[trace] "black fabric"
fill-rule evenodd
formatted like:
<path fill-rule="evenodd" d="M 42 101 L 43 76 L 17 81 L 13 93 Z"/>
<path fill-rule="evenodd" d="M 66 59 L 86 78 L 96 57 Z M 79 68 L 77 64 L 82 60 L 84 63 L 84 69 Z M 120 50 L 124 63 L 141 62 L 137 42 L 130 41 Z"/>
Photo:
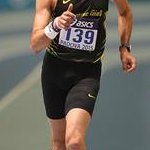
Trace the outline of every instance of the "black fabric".
<path fill-rule="evenodd" d="M 77 49 L 76 46 L 72 47 L 67 47 L 66 45 L 68 44 L 60 45 L 59 42 L 59 33 L 58 35 L 48 47 L 49 48 L 49 52 L 53 53 L 60 57 L 60 58 L 73 61 L 88 62 L 93 62 L 100 58 L 105 48 L 106 37 L 105 24 L 106 16 L 108 9 L 108 0 L 70 0 L 68 3 L 64 4 L 63 5 L 63 0 L 58 0 L 56 6 L 55 10 L 51 12 L 54 20 L 57 16 L 59 16 L 65 11 L 66 11 L 70 3 L 74 4 L 73 5 L 73 11 L 72 11 L 77 17 L 78 18 L 83 18 L 88 19 L 85 21 L 89 22 L 89 19 L 93 19 L 97 21 L 98 23 L 98 29 L 95 49 L 91 52 Z M 77 45 L 78 45 L 78 43 L 74 43 Z"/>
<path fill-rule="evenodd" d="M 93 110 L 100 84 L 101 68 L 101 63 L 94 64 L 90 63 L 84 63 L 67 61 L 56 58 L 50 54 L 46 53 L 43 63 L 42 70 L 42 85 L 44 101 L 47 116 L 52 119 L 57 119 L 64 118 L 70 109 L 75 108 L 81 108 L 87 111 L 92 115 Z"/>

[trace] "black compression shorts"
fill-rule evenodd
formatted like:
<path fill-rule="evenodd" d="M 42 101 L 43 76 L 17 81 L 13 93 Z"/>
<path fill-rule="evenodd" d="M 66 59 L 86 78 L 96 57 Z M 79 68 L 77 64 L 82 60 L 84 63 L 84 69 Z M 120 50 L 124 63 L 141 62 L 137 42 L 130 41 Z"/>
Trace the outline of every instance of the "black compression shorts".
<path fill-rule="evenodd" d="M 47 52 L 46 53 L 43 61 L 42 72 L 42 85 L 44 101 L 47 116 L 52 119 L 59 119 L 64 118 L 69 111 L 70 110 L 74 108 L 80 108 L 86 110 L 91 116 L 93 111 L 93 110 L 100 84 L 101 68 L 101 63 L 94 64 L 90 63 L 78 62 L 73 62 L 60 59 L 55 57 Z"/>

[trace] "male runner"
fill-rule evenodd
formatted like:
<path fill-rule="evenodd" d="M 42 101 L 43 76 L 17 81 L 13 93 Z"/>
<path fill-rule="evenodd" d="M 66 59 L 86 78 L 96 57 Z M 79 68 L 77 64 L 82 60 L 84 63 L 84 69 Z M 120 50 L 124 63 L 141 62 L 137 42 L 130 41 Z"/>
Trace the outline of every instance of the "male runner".
<path fill-rule="evenodd" d="M 33 27 L 31 38 L 31 47 L 36 54 L 46 48 L 46 52 L 43 63 L 42 72 L 42 87 L 46 112 L 50 126 L 52 136 L 52 150 L 86 150 L 85 141 L 85 134 L 92 115 L 93 110 L 99 88 L 101 72 L 101 60 L 105 48 L 106 36 L 105 25 L 106 15 L 108 11 L 108 0 L 36 0 L 36 12 Z M 116 6 L 118 11 L 118 22 L 120 38 L 121 43 L 119 48 L 124 73 L 125 72 L 132 72 L 136 67 L 136 61 L 131 54 L 130 49 L 130 38 L 132 26 L 132 13 L 129 5 L 126 0 L 112 0 Z"/>

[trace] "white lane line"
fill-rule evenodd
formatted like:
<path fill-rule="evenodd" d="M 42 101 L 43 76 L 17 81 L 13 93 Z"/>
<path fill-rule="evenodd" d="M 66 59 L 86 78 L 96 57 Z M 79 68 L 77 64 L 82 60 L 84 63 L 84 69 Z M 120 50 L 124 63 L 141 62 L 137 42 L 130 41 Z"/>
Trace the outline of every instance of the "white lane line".
<path fill-rule="evenodd" d="M 15 87 L 5 96 L 0 100 L 0 113 L 7 107 L 16 100 L 17 100 L 18 97 L 29 89 L 33 85 L 39 80 L 40 76 L 41 67 L 41 63 L 39 63 L 31 73 L 20 83 Z"/>

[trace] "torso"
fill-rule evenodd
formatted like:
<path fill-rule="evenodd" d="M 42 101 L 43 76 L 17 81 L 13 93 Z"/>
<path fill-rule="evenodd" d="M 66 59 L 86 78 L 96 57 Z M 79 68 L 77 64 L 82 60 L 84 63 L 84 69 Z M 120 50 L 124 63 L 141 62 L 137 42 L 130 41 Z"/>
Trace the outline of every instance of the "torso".
<path fill-rule="evenodd" d="M 52 42 L 47 49 L 49 52 L 57 57 L 68 60 L 75 61 L 91 62 L 95 62 L 100 59 L 103 53 L 105 46 L 106 37 L 105 24 L 106 14 L 108 10 L 108 0 L 53 0 L 53 6 L 52 17 L 54 18 L 61 15 L 63 12 L 67 10 L 69 4 L 72 3 L 73 5 L 73 13 L 76 15 L 77 19 L 75 23 L 71 27 L 68 31 L 64 31 L 62 30 L 58 36 Z"/>

